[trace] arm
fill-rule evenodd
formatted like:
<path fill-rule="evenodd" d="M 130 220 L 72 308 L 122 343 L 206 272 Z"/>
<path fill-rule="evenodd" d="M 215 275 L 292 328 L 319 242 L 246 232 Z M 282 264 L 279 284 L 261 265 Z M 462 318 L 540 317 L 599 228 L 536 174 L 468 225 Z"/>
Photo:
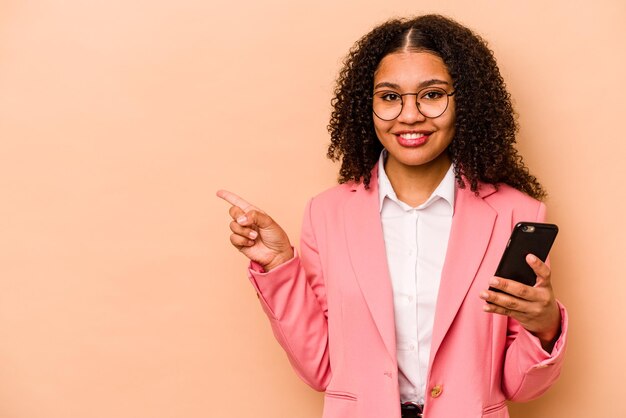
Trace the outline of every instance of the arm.
<path fill-rule="evenodd" d="M 322 274 L 321 265 L 311 221 L 311 202 L 306 206 L 301 237 L 301 255 L 296 254 L 292 259 L 267 272 L 258 263 L 252 262 L 249 272 L 250 280 L 257 291 L 263 308 L 269 319 L 274 335 L 285 351 L 297 374 L 308 384 L 316 390 L 324 390 L 328 384 L 331 375 L 328 348 L 327 307 L 324 280 Z"/>
<path fill-rule="evenodd" d="M 507 316 L 507 337 L 502 384 L 502 388 L 507 398 L 517 401 L 526 401 L 537 397 L 547 390 L 559 376 L 565 348 L 568 320 L 565 308 L 555 298 L 551 283 L 551 271 L 548 265 L 531 255 L 527 255 L 526 261 L 533 269 L 537 276 L 537 283 L 532 287 L 504 278 L 494 277 L 489 284 L 506 293 L 487 291 L 481 292 L 481 297 L 489 303 L 484 306 L 484 311 Z M 536 222 L 545 222 L 545 205 L 540 203 L 536 218 Z"/>
<path fill-rule="evenodd" d="M 505 357 L 502 387 L 507 398 L 514 401 L 528 401 L 541 395 L 558 379 L 564 359 L 568 326 L 568 316 L 565 308 L 562 304 L 557 302 L 561 317 L 561 331 L 559 336 L 550 352 L 544 350 L 539 339 L 521 326 L 516 320 L 509 318 L 507 341 L 508 346 Z"/>

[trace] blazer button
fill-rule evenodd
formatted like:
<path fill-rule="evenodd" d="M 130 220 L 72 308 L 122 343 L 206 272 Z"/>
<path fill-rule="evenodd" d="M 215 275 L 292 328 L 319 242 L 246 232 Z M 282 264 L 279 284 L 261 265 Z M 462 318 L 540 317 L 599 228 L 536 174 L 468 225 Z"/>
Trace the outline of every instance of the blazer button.
<path fill-rule="evenodd" d="M 431 390 L 431 397 L 436 398 L 440 396 L 443 390 L 442 386 L 440 385 L 435 385 Z"/>

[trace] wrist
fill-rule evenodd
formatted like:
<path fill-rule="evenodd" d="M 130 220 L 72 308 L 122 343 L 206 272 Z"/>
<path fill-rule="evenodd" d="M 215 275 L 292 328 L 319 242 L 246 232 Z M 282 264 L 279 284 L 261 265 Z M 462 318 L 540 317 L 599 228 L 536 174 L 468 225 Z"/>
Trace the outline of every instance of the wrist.
<path fill-rule="evenodd" d="M 278 254 L 267 264 L 263 266 L 264 272 L 268 272 L 281 265 L 289 261 L 294 258 L 294 253 L 293 248 L 290 247 L 288 251 Z"/>
<path fill-rule="evenodd" d="M 561 334 L 561 325 L 559 320 L 556 327 L 549 331 L 545 332 L 537 333 L 533 333 L 539 340 L 543 349 L 547 352 L 551 352 L 556 342 L 559 338 Z"/>
<path fill-rule="evenodd" d="M 560 336 L 560 326 L 559 328 L 556 333 L 555 333 L 550 337 L 541 336 L 537 335 L 537 337 L 540 341 L 542 348 L 548 353 L 552 351 L 556 342 Z"/>

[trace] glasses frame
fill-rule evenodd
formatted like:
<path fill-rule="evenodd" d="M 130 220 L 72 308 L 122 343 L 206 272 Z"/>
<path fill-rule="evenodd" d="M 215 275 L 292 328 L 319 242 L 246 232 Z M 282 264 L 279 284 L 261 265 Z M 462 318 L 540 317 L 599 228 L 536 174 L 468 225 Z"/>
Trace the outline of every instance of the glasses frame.
<path fill-rule="evenodd" d="M 445 113 L 449 105 L 449 98 L 455 94 L 457 90 L 447 93 L 443 88 L 439 87 L 434 87 L 430 86 L 422 89 L 415 93 L 405 93 L 401 94 L 396 92 L 392 90 L 380 90 L 372 94 L 372 110 L 375 116 L 384 121 L 391 121 L 397 119 L 401 114 L 403 110 L 404 102 L 404 96 L 408 96 L 412 95 L 416 96 L 415 102 L 419 113 L 423 115 L 424 117 L 432 119 L 439 117 Z M 423 113 L 420 108 L 420 104 L 417 98 L 423 91 L 430 89 L 434 89 L 439 90 L 446 95 L 446 106 L 440 114 L 436 116 L 428 116 Z M 401 101 L 401 106 L 398 115 L 393 118 L 389 119 L 385 119 L 380 116 L 374 111 L 373 100 L 375 95 L 380 93 L 391 93 L 395 94 L 399 96 Z"/>

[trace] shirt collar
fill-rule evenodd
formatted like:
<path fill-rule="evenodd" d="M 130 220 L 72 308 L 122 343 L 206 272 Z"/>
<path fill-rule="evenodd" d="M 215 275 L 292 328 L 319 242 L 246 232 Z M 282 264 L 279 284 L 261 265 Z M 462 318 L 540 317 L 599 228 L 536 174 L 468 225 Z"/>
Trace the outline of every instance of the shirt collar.
<path fill-rule="evenodd" d="M 443 179 L 427 200 L 415 209 L 422 209 L 427 207 L 434 201 L 438 199 L 443 199 L 448 202 L 451 208 L 454 209 L 455 197 L 455 183 L 454 166 L 451 164 Z M 378 165 L 379 207 L 379 211 L 382 211 L 384 200 L 388 198 L 397 203 L 402 207 L 406 209 L 412 209 L 409 205 L 399 200 L 384 169 L 384 163 L 387 156 L 387 152 L 384 148 L 379 158 Z"/>

